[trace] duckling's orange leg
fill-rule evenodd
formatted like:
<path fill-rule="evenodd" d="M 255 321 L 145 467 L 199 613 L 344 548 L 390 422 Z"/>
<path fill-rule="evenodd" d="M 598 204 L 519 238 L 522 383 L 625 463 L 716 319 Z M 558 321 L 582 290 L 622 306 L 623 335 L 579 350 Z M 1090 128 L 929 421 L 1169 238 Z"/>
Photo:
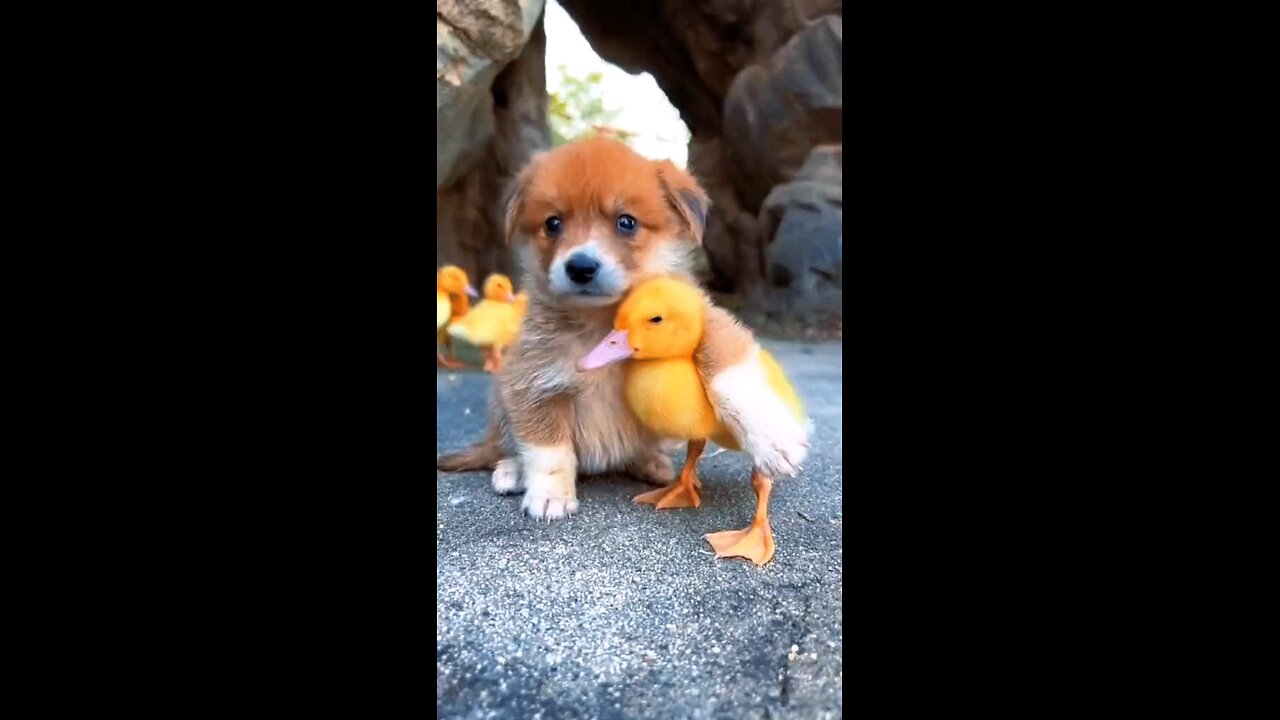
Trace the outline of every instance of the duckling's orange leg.
<path fill-rule="evenodd" d="M 489 348 L 485 352 L 485 356 L 484 371 L 495 374 L 500 372 L 502 364 L 501 348 L 495 345 Z"/>
<path fill-rule="evenodd" d="M 700 497 L 697 491 L 701 484 L 696 472 L 696 463 L 705 449 L 707 439 L 691 440 L 688 445 L 687 459 L 678 479 L 673 485 L 637 495 L 633 498 L 634 502 L 644 504 L 654 504 L 657 509 L 666 509 L 690 507 L 700 507 Z"/>
<path fill-rule="evenodd" d="M 758 497 L 757 512 L 750 526 L 742 530 L 718 532 L 704 535 L 715 551 L 716 557 L 744 557 L 761 566 L 769 561 L 774 553 L 775 545 L 768 518 L 768 504 L 772 483 L 771 479 L 756 469 L 753 473 L 753 485 Z"/>

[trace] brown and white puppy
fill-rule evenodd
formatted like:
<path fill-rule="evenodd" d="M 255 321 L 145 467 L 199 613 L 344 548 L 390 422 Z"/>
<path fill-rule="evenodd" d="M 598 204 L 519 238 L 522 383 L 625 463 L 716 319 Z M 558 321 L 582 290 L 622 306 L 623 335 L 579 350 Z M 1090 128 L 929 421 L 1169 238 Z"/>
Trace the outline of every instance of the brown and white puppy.
<path fill-rule="evenodd" d="M 632 285 L 653 275 L 688 275 L 691 250 L 702 241 L 708 196 L 692 177 L 667 161 L 648 161 L 619 141 L 594 136 L 536 156 L 517 177 L 506 211 L 506 232 L 521 258 L 530 303 L 521 334 L 496 380 L 488 434 L 477 446 L 437 460 L 439 470 L 493 469 L 493 487 L 500 492 L 513 492 L 524 486 L 523 510 L 540 519 L 558 519 L 577 511 L 577 475 L 620 470 L 663 485 L 673 479 L 672 465 L 661 441 L 641 425 L 624 400 L 622 364 L 587 373 L 579 370 L 576 363 L 610 331 L 617 305 Z M 698 357 L 712 379 L 727 368 L 743 366 L 754 355 L 755 341 L 730 316 L 723 314 L 708 322 L 709 337 L 726 338 Z M 751 407 L 725 407 L 725 413 L 751 425 Z M 797 462 L 783 462 L 779 469 L 793 472 Z M 746 382 L 762 380 L 740 370 Z M 770 420 L 761 416 L 762 429 Z"/>

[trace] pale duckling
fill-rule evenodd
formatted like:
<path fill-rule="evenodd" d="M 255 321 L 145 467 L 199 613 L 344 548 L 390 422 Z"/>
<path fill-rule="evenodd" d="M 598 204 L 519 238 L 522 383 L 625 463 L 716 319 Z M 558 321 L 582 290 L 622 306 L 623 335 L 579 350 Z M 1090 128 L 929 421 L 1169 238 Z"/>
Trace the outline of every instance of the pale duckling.
<path fill-rule="evenodd" d="M 803 405 L 775 359 L 755 344 L 749 332 L 737 325 L 732 332 L 712 337 L 705 332 L 709 300 L 699 288 L 674 278 L 657 278 L 637 285 L 619 307 L 612 332 L 580 362 L 580 368 L 586 370 L 629 359 L 624 387 L 625 399 L 642 423 L 658 436 L 688 440 L 688 457 L 674 485 L 637 496 L 635 502 L 655 504 L 658 509 L 700 506 L 696 464 L 709 439 L 729 450 L 778 446 L 796 448 L 786 461 L 753 456 L 753 485 L 759 499 L 753 523 L 745 529 L 704 535 L 719 557 L 744 557 L 761 566 L 774 554 L 774 541 L 768 518 L 768 503 L 773 481 L 766 467 L 797 468 L 807 446 L 808 424 Z M 776 438 L 751 437 L 744 443 L 742 424 L 718 414 L 717 409 L 726 407 L 716 391 L 730 386 L 715 381 L 723 375 L 731 383 L 750 377 L 752 386 L 733 390 L 761 407 L 752 411 L 772 418 L 769 422 L 753 424 L 750 433 L 773 432 L 786 437 Z M 739 353 L 744 363 L 725 367 L 758 368 L 757 375 L 728 375 L 728 371 L 704 379 L 695 363 L 694 354 L 711 352 L 726 358 Z M 710 348 L 706 345 L 719 341 L 735 347 Z"/>
<path fill-rule="evenodd" d="M 484 368 L 485 372 L 496 373 L 501 369 L 503 350 L 514 342 L 519 334 L 528 299 L 524 292 L 519 296 L 513 294 L 513 285 L 507 276 L 496 273 L 489 276 L 484 283 L 484 298 L 463 318 L 449 326 L 448 331 L 450 335 L 481 349 L 485 357 Z"/>
<path fill-rule="evenodd" d="M 437 367 L 454 368 L 466 367 L 453 355 L 452 340 L 445 328 L 451 323 L 466 315 L 469 309 L 469 297 L 479 297 L 478 293 L 470 283 L 465 271 L 456 266 L 449 265 L 437 270 L 437 345 L 444 343 L 448 355 L 443 355 L 437 347 Z"/>

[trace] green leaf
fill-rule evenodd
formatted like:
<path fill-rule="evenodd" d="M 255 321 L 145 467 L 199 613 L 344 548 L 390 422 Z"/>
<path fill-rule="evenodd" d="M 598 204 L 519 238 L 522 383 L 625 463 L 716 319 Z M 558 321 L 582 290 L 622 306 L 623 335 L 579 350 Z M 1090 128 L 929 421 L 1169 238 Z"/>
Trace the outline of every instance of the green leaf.
<path fill-rule="evenodd" d="M 566 66 L 558 65 L 559 82 L 557 87 L 548 89 L 548 119 L 552 132 L 553 141 L 558 145 L 586 134 L 594 133 L 593 126 L 610 126 L 621 113 L 621 109 L 608 106 L 602 85 L 603 73 L 591 72 L 582 77 L 572 75 Z M 617 132 L 622 141 L 634 137 L 634 133 Z"/>

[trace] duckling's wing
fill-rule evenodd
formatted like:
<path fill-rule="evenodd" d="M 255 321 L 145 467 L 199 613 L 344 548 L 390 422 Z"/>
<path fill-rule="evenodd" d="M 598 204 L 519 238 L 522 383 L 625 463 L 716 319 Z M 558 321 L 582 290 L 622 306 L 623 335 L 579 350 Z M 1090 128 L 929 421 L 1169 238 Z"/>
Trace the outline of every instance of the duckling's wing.
<path fill-rule="evenodd" d="M 447 294 L 438 290 L 437 295 L 437 330 L 438 332 L 445 327 L 451 315 L 451 303 Z"/>

